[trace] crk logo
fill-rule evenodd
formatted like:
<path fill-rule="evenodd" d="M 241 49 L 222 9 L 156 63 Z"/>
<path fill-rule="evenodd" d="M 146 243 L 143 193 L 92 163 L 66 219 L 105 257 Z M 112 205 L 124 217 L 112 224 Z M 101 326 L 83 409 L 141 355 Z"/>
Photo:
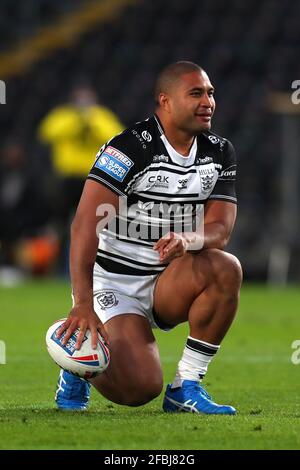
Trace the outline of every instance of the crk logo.
<path fill-rule="evenodd" d="M 187 187 L 188 178 L 184 179 L 182 179 L 178 181 L 178 185 L 177 188 L 180 189 L 186 189 Z"/>
<path fill-rule="evenodd" d="M 148 142 L 151 142 L 152 138 L 151 134 L 148 131 L 144 130 L 141 134 L 144 140 Z"/>
<path fill-rule="evenodd" d="M 101 308 L 104 310 L 112 307 L 118 305 L 119 301 L 117 300 L 115 295 L 113 292 L 109 291 L 101 291 L 101 293 L 97 296 L 97 300 Z"/>
<path fill-rule="evenodd" d="M 167 184 L 169 183 L 168 179 L 169 177 L 167 176 L 160 175 L 156 176 L 150 176 L 149 178 L 149 182 L 151 182 L 158 181 L 158 182 Z"/>
<path fill-rule="evenodd" d="M 155 187 L 159 188 L 163 188 L 168 189 L 169 187 L 169 177 L 167 176 L 162 175 L 158 174 L 160 175 L 153 175 L 148 178 L 148 182 L 147 187 L 151 187 L 155 188 Z"/>

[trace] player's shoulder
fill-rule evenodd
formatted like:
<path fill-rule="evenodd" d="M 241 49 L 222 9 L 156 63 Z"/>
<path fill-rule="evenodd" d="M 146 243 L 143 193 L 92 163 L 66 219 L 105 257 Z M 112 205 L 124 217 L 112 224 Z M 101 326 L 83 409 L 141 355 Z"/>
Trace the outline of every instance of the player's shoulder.
<path fill-rule="evenodd" d="M 201 134 L 203 139 L 210 145 L 212 149 L 220 150 L 222 152 L 226 151 L 230 153 L 234 151 L 234 148 L 232 142 L 228 139 L 219 135 L 214 132 L 210 130 L 209 131 L 205 131 Z"/>
<path fill-rule="evenodd" d="M 122 132 L 114 137 L 108 144 L 122 151 L 127 152 L 132 155 L 139 154 L 143 153 L 146 154 L 151 152 L 152 142 L 154 138 L 155 126 L 154 128 L 153 118 L 148 118 L 148 119 L 134 123 L 133 125 L 127 128 Z"/>

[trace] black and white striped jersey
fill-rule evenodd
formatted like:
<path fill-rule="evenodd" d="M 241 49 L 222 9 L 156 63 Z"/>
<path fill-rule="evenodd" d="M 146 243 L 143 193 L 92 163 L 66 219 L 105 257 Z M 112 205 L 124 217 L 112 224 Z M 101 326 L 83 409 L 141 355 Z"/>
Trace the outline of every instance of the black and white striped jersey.
<path fill-rule="evenodd" d="M 147 275 L 158 274 L 167 266 L 159 262 L 159 254 L 153 250 L 153 245 L 161 236 L 170 231 L 181 232 L 192 231 L 201 218 L 206 201 L 214 199 L 236 203 L 235 185 L 236 173 L 236 160 L 234 148 L 228 140 L 208 131 L 202 133 L 194 139 L 189 156 L 183 157 L 172 147 L 166 138 L 161 123 L 156 115 L 146 120 L 137 123 L 112 139 L 98 151 L 95 162 L 88 177 L 102 184 L 123 198 L 122 207 L 119 212 L 100 234 L 97 263 L 107 271 L 131 275 Z"/>

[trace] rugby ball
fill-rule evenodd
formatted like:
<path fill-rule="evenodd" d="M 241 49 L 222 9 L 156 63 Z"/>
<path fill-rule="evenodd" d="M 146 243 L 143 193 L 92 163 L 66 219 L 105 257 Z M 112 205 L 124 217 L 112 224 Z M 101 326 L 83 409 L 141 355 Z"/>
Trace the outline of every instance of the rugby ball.
<path fill-rule="evenodd" d="M 65 345 L 61 344 L 66 332 L 59 338 L 57 338 L 57 332 L 66 319 L 62 319 L 51 325 L 46 334 L 46 341 L 48 352 L 57 365 L 63 369 L 75 375 L 85 379 L 90 379 L 105 371 L 109 364 L 110 358 L 109 350 L 100 334 L 98 332 L 98 339 L 97 348 L 93 350 L 91 343 L 91 333 L 89 329 L 86 332 L 80 349 L 76 351 L 75 346 L 79 332 L 79 328 L 74 332 Z"/>

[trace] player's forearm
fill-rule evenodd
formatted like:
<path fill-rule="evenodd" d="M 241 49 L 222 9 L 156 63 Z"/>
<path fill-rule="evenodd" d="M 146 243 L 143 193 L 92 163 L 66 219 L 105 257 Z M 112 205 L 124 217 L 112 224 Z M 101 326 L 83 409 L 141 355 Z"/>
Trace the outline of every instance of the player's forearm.
<path fill-rule="evenodd" d="M 222 223 L 216 222 L 212 222 L 204 225 L 204 239 L 203 248 L 211 248 L 224 249 L 228 242 L 230 237 L 230 233 L 226 227 Z"/>
<path fill-rule="evenodd" d="M 201 249 L 210 248 L 224 249 L 227 244 L 229 240 L 230 235 L 222 223 L 214 222 L 205 225 L 203 231 L 187 232 L 181 234 L 187 243 L 187 251 L 200 251 Z"/>
<path fill-rule="evenodd" d="M 75 305 L 93 305 L 93 269 L 97 251 L 98 241 L 95 229 L 91 230 L 84 226 L 85 225 L 74 221 L 72 225 L 71 232 L 70 266 L 71 281 Z"/>

